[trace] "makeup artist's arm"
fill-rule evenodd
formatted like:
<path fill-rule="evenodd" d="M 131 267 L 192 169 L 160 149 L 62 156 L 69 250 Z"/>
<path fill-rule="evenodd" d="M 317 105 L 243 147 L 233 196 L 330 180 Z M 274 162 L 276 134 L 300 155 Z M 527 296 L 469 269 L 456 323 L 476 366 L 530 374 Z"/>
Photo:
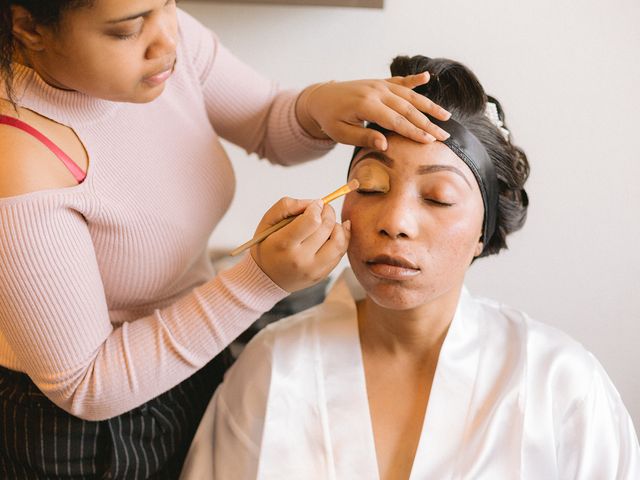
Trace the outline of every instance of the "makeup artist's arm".
<path fill-rule="evenodd" d="M 448 112 L 422 95 L 416 94 L 412 89 L 429 81 L 429 73 L 424 73 L 405 77 L 394 77 L 384 80 L 362 80 L 342 82 L 329 82 L 312 85 L 301 92 L 296 105 L 296 114 L 300 123 L 310 135 L 316 138 L 330 138 L 339 143 L 376 148 L 386 150 L 386 139 L 380 132 L 363 128 L 363 121 L 374 122 L 386 128 L 418 142 L 426 143 L 436 139 L 445 140 L 449 135 L 429 120 L 422 112 L 427 113 L 439 119 L 446 120 L 450 117 Z"/>
<path fill-rule="evenodd" d="M 327 276 L 338 263 L 346 251 L 350 236 L 350 223 L 340 224 L 336 223 L 335 211 L 331 206 L 323 204 L 321 200 L 312 201 L 284 198 L 279 201 L 265 214 L 255 232 L 261 232 L 285 218 L 300 214 L 296 219 L 258 244 L 251 248 L 251 255 L 258 266 L 282 289 L 292 292 L 311 286 Z"/>
<path fill-rule="evenodd" d="M 194 89 L 201 92 L 204 107 L 210 122 L 218 136 L 239 146 L 249 153 L 253 153 L 276 164 L 291 165 L 321 157 L 333 148 L 335 143 L 325 137 L 315 138 L 309 135 L 296 119 L 295 107 L 299 92 L 295 90 L 284 90 L 275 82 L 261 74 L 238 58 L 222 44 L 216 34 L 182 10 L 178 10 L 183 55 L 180 60 L 197 75 L 188 78 L 192 83 L 181 87 L 189 90 Z"/>

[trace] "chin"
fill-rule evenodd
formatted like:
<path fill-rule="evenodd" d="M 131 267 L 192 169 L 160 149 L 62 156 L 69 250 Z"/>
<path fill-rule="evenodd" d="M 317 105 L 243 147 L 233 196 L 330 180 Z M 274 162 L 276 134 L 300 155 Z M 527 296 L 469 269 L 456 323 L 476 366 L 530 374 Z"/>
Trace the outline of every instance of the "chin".
<path fill-rule="evenodd" d="M 412 310 L 420 307 L 425 304 L 422 302 L 400 299 L 393 297 L 391 298 L 384 296 L 369 295 L 369 298 L 377 305 L 382 308 L 386 310 L 397 311 L 401 311 Z"/>
<path fill-rule="evenodd" d="M 162 84 L 151 89 L 143 93 L 136 95 L 134 99 L 128 100 L 131 103 L 148 103 L 158 98 L 164 90 L 165 86 L 166 85 Z"/>
<path fill-rule="evenodd" d="M 400 283 L 383 284 L 377 283 L 368 285 L 362 284 L 369 298 L 380 307 L 390 310 L 408 310 L 420 307 L 429 302 L 430 298 L 426 295 L 422 289 L 415 289 Z"/>

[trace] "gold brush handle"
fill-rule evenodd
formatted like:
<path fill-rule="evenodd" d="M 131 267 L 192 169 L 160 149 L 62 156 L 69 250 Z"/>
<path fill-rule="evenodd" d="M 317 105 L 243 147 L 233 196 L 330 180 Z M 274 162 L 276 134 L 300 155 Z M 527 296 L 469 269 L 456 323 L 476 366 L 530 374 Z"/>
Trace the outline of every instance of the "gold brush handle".
<path fill-rule="evenodd" d="M 245 250 L 262 241 L 270 235 L 292 222 L 299 215 L 293 215 L 295 216 L 288 217 L 275 224 L 258 234 L 250 240 L 239 246 L 230 252 L 230 256 L 235 256 L 245 251 Z M 326 204 L 353 190 L 357 189 L 359 185 L 358 180 L 352 180 L 335 191 L 322 198 L 323 203 Z"/>
<path fill-rule="evenodd" d="M 235 256 L 256 244 L 259 243 L 273 233 L 279 230 L 293 221 L 298 215 L 293 216 L 285 218 L 284 219 L 258 234 L 250 240 L 241 245 L 230 252 L 230 256 Z"/>

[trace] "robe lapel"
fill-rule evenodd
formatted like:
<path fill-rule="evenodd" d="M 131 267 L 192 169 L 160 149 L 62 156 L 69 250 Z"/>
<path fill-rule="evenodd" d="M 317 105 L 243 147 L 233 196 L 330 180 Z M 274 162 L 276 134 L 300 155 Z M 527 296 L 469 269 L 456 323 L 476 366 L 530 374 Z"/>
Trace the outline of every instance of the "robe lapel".
<path fill-rule="evenodd" d="M 347 275 L 343 275 L 327 299 L 327 304 L 334 309 L 334 315 L 326 316 L 317 323 L 318 332 L 317 336 L 321 370 L 320 382 L 326 413 L 326 440 L 330 445 L 337 479 L 379 479 L 374 440 L 367 397 L 363 363 L 358 331 L 356 305 L 348 284 L 354 289 L 359 288 L 351 282 Z"/>
<path fill-rule="evenodd" d="M 478 369 L 480 349 L 478 345 L 478 310 L 471 300 L 468 293 L 463 289 L 457 310 L 441 350 L 431 391 L 422 431 L 411 473 L 410 480 L 435 479 L 442 480 L 456 478 L 456 461 L 461 454 Z"/>
<path fill-rule="evenodd" d="M 260 455 L 258 474 L 259 480 L 302 479 L 343 480 L 360 479 L 375 480 L 379 478 L 358 333 L 355 301 L 344 274 L 333 288 L 322 305 L 295 319 L 297 323 L 281 330 L 274 343 L 272 374 Z"/>

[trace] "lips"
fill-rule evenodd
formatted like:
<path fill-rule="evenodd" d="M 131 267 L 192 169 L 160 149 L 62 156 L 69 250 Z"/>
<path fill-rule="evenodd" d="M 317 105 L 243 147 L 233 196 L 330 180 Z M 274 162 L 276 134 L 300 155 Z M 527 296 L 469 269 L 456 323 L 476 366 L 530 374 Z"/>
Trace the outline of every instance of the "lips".
<path fill-rule="evenodd" d="M 144 81 L 150 84 L 155 85 L 159 84 L 167 80 L 171 75 L 173 71 L 175 64 L 175 59 L 167 64 L 159 70 L 152 74 L 148 76 L 144 77 Z"/>
<path fill-rule="evenodd" d="M 419 267 L 412 262 L 402 257 L 397 257 L 386 255 L 380 255 L 366 261 L 369 264 L 385 264 L 398 267 L 416 270 L 420 270 Z"/>
<path fill-rule="evenodd" d="M 402 280 L 410 278 L 420 274 L 420 268 L 414 263 L 407 259 L 397 256 L 383 255 L 379 255 L 370 259 L 365 262 L 369 270 L 373 275 L 382 279 L 391 280 Z"/>

